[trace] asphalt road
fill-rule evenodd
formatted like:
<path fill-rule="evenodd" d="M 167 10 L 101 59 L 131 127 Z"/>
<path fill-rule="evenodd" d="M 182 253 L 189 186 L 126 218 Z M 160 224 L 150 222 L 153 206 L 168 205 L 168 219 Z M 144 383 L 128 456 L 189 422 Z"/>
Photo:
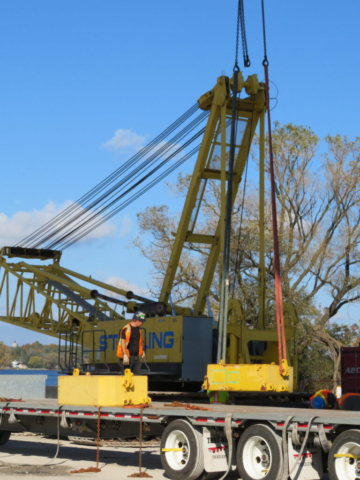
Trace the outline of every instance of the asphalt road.
<path fill-rule="evenodd" d="M 139 473 L 139 446 L 137 442 L 128 442 L 118 441 L 106 442 L 101 445 L 99 464 L 100 472 L 71 473 L 72 471 L 96 467 L 96 446 L 80 445 L 68 440 L 57 440 L 43 435 L 26 434 L 13 434 L 8 442 L 0 448 L 0 480 L 23 480 L 25 476 L 54 480 L 70 476 L 76 478 L 93 478 L 99 480 L 127 479 L 130 475 Z M 145 472 L 155 480 L 161 480 L 168 479 L 162 468 L 159 455 L 159 442 L 155 440 L 144 443 L 142 458 L 142 472 Z M 212 474 L 207 476 L 207 480 L 215 480 L 220 478 L 221 474 Z M 237 472 L 232 472 L 226 479 L 235 480 L 239 479 Z M 328 479 L 327 475 L 323 480 Z"/>

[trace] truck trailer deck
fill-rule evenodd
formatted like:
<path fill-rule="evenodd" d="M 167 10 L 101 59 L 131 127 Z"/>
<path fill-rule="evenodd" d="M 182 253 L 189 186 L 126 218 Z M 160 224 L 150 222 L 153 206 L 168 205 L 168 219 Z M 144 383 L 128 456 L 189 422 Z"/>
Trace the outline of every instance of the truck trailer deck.
<path fill-rule="evenodd" d="M 207 472 L 226 472 L 235 464 L 244 480 L 289 478 L 300 480 L 320 480 L 328 467 L 330 480 L 356 480 L 360 475 L 360 412 L 333 410 L 316 410 L 290 407 L 284 401 L 284 408 L 236 405 L 204 404 L 189 405 L 184 404 L 176 405 L 156 401 L 149 406 L 110 407 L 62 406 L 54 399 L 24 400 L 0 401 L 0 412 L 1 426 L 0 443 L 4 444 L 12 432 L 27 432 L 88 438 L 96 438 L 99 430 L 101 439 L 139 436 L 140 426 L 143 434 L 161 436 L 160 456 L 163 467 L 169 477 L 175 480 L 196 480 Z"/>

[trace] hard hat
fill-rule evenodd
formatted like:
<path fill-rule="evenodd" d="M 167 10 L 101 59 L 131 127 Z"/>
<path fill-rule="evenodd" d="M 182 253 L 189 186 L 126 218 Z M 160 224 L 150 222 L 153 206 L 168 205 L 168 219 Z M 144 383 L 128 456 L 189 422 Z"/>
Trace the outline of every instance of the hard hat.
<path fill-rule="evenodd" d="M 133 316 L 133 320 L 140 320 L 141 322 L 145 322 L 146 320 L 146 314 L 142 312 L 138 311 L 140 312 L 136 312 Z"/>
<path fill-rule="evenodd" d="M 324 409 L 326 408 L 326 404 L 325 400 L 321 397 L 317 396 L 318 397 L 313 398 L 311 402 L 311 407 L 315 409 Z"/>

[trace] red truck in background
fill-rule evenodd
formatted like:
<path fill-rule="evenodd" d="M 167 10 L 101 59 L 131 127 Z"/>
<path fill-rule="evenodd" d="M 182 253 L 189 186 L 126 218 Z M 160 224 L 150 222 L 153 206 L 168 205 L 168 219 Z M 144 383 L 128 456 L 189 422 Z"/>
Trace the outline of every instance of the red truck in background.
<path fill-rule="evenodd" d="M 343 347 L 341 350 L 341 380 L 342 394 L 351 393 L 360 393 L 360 347 Z"/>

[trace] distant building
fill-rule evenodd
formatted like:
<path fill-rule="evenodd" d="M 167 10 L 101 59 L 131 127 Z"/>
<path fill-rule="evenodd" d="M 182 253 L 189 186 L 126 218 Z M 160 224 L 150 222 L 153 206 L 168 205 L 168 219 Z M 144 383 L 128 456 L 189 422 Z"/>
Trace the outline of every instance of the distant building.
<path fill-rule="evenodd" d="M 18 346 L 17 342 L 15 340 L 12 345 L 13 348 L 17 348 Z"/>
<path fill-rule="evenodd" d="M 11 364 L 12 368 L 17 369 L 27 369 L 28 367 L 24 364 L 16 360 L 14 361 L 12 361 Z"/>

